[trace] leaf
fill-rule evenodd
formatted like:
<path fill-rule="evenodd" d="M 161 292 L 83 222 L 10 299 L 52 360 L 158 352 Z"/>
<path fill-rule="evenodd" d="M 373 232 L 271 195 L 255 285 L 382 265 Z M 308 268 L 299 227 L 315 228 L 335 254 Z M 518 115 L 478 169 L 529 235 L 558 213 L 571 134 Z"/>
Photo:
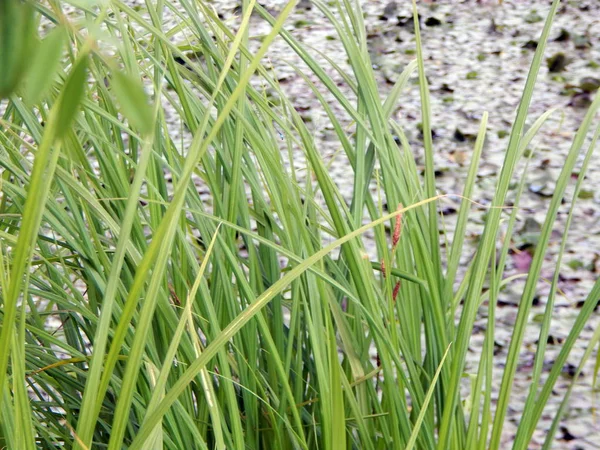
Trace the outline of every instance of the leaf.
<path fill-rule="evenodd" d="M 405 450 L 411 450 L 414 446 L 419 435 L 419 431 L 422 423 L 423 423 L 426 413 L 427 413 L 429 404 L 434 393 L 434 389 L 449 351 L 451 344 L 449 344 L 440 362 L 433 378 L 418 416 L 412 433 L 406 446 Z"/>
<path fill-rule="evenodd" d="M 593 92 L 600 88 L 600 80 L 599 78 L 591 77 L 585 77 L 580 80 L 579 88 L 585 92 Z"/>
<path fill-rule="evenodd" d="M 34 54 L 32 62 L 27 70 L 25 91 L 23 96 L 26 103 L 30 106 L 37 103 L 43 96 L 54 80 L 56 72 L 59 66 L 63 49 L 67 36 L 66 32 L 63 27 L 58 27 L 51 32 L 40 44 Z"/>
<path fill-rule="evenodd" d="M 579 193 L 578 197 L 581 199 L 593 199 L 595 191 L 594 190 L 586 189 L 582 189 Z"/>
<path fill-rule="evenodd" d="M 138 80 L 120 71 L 114 71 L 111 83 L 113 92 L 121 106 L 121 111 L 133 127 L 137 128 L 142 134 L 148 134 L 152 129 L 152 111 L 148 104 L 147 97 L 141 84 Z"/>
<path fill-rule="evenodd" d="M 0 3 L 0 99 L 7 97 L 15 90 L 22 77 L 24 70 L 29 59 L 28 57 L 33 39 L 33 11 L 28 4 L 17 1 L 10 1 L 2 0 Z"/>
<path fill-rule="evenodd" d="M 71 4 L 71 5 L 84 10 L 90 10 L 94 7 L 100 7 L 106 4 L 106 0 L 65 0 L 65 3 Z"/>
<path fill-rule="evenodd" d="M 60 103 L 57 115 L 56 128 L 56 136 L 60 138 L 66 134 L 69 129 L 85 91 L 88 61 L 87 54 L 79 59 L 74 67 L 71 71 L 60 96 Z"/>
<path fill-rule="evenodd" d="M 534 10 L 524 17 L 525 22 L 529 23 L 530 24 L 539 22 L 543 20 L 543 17 L 538 14 L 537 11 Z"/>

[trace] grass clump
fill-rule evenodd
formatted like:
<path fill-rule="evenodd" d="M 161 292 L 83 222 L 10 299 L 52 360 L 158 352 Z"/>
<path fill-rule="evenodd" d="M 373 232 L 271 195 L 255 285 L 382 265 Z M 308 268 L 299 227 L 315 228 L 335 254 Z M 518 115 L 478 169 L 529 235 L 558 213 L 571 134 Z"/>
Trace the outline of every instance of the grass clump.
<path fill-rule="evenodd" d="M 27 5 L 55 29 L 43 39 L 58 63 L 49 83 L 32 75 L 30 84 L 5 83 L 0 137 L 2 174 L 0 287 L 2 294 L 0 445 L 10 448 L 224 448 L 499 449 L 521 346 L 554 223 L 581 150 L 585 153 L 571 201 L 565 238 L 600 128 L 588 148 L 583 146 L 600 104 L 600 96 L 592 102 L 569 151 L 543 223 L 522 294 L 501 379 L 494 378 L 495 306 L 506 280 L 504 271 L 518 208 L 505 208 L 509 188 L 517 177 L 516 207 L 527 178 L 518 173 L 524 150 L 552 111 L 526 125 L 533 89 L 558 1 L 554 1 L 537 46 L 475 257 L 462 269 L 460 263 L 488 117 L 484 112 L 473 150 L 452 238 L 442 247 L 436 183 L 428 88 L 415 5 L 416 61 L 408 65 L 382 102 L 367 49 L 362 13 L 358 1 L 313 2 L 335 29 L 352 69 L 347 74 L 334 64 L 327 70 L 283 27 L 295 4 L 289 1 L 276 18 L 254 1 L 244 0 L 239 30 L 234 34 L 205 2 L 147 2 L 147 14 L 117 0 L 86 8 L 78 26 L 66 21 L 60 1 Z M 312 133 L 263 61 L 276 37 L 303 60 L 305 68 L 295 68 L 320 103 L 349 166 L 354 188 L 348 200 L 339 190 Z M 513 448 L 526 449 L 577 338 L 592 314 L 600 294 L 599 282 L 590 292 L 549 374 L 542 376 L 564 239 L 542 318 L 530 389 Z M 412 73 L 418 74 L 425 164 L 421 171 L 402 128 L 390 118 Z M 466 407 L 462 380 L 475 319 L 484 308 L 487 314 L 486 335 Z M 255 13 L 272 26 L 251 51 L 250 18 Z M 172 110 L 193 139 L 180 146 L 166 117 Z M 568 389 L 546 440 L 549 447 L 569 397 Z M 377 254 L 369 256 L 363 236 L 371 232 Z M 177 16 L 177 29 L 164 29 L 165 13 Z M 345 94 L 331 76 L 332 70 L 343 79 L 351 95 Z M 177 31 L 188 37 L 184 46 L 172 42 Z M 267 101 L 266 88 L 280 100 L 276 107 Z M 580 362 L 588 360 L 597 335 Z M 349 125 L 335 111 L 343 110 Z M 304 162 L 304 173 L 293 162 Z"/>

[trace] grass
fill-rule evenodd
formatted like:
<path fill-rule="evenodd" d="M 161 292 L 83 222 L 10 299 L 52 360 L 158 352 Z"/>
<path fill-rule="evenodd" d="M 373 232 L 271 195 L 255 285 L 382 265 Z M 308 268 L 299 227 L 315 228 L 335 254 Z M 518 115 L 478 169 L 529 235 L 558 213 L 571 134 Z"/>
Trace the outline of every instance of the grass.
<path fill-rule="evenodd" d="M 383 102 L 369 58 L 362 14 L 358 0 L 313 1 L 342 41 L 351 71 L 345 72 L 332 62 L 328 68 L 284 27 L 295 3 L 290 1 L 275 18 L 255 1 L 244 0 L 239 28 L 235 35 L 206 2 L 147 2 L 147 16 L 118 0 L 82 7 L 82 22 L 68 22 L 58 0 L 41 3 L 2 2 L 0 18 L 0 56 L 8 81 L 0 86 L 3 110 L 0 126 L 2 193 L 0 205 L 0 285 L 2 296 L 0 347 L 0 446 L 10 448 L 208 449 L 311 448 L 499 449 L 523 339 L 557 213 L 582 151 L 583 157 L 541 327 L 531 387 L 512 447 L 526 450 L 565 363 L 600 298 L 600 282 L 589 293 L 550 373 L 544 373 L 543 362 L 569 224 L 600 129 L 593 130 L 600 96 L 592 102 L 574 138 L 548 209 L 519 304 L 501 380 L 494 378 L 495 307 L 501 289 L 515 280 L 503 275 L 528 167 L 523 152 L 552 111 L 534 120 L 527 114 L 558 0 L 552 4 L 533 59 L 476 254 L 467 267 L 460 267 L 475 183 L 489 116 L 484 112 L 464 183 L 456 226 L 448 240 L 437 209 L 444 198 L 437 192 L 429 94 L 418 23 L 415 19 L 416 61 L 408 65 Z M 350 202 L 341 194 L 309 128 L 263 62 L 277 37 L 304 61 L 304 68 L 294 67 L 321 105 L 352 172 L 353 190 Z M 416 72 L 419 81 L 425 166 L 422 174 L 403 130 L 391 117 L 409 79 Z M 475 320 L 487 315 L 485 339 L 466 406 L 462 379 Z M 257 14 L 272 26 L 257 50 L 250 50 L 250 14 Z M 174 109 L 179 125 L 194 137 L 189 144 L 175 141 L 165 111 Z M 568 401 L 571 385 L 547 435 L 546 448 L 550 448 Z M 42 16 L 54 30 L 37 43 L 35 17 Z M 514 208 L 504 207 L 514 179 L 519 180 Z M 369 257 L 363 236 L 373 234 L 378 255 Z M 177 15 L 177 29 L 164 29 L 165 10 Z M 258 79 L 279 97 L 275 106 L 256 83 Z M 591 357 L 599 336 L 595 333 L 580 364 Z M 286 158 L 306 165 L 305 172 L 285 163 Z M 19 60 L 10 50 L 16 41 L 23 50 Z M 210 192 L 209 199 L 199 196 L 197 182 Z M 344 112 L 346 119 L 335 112 L 324 93 Z M 346 88 L 340 90 L 331 73 L 343 78 Z M 586 135 L 594 132 L 591 146 L 584 147 Z M 39 77 L 40 67 L 51 68 L 47 77 Z M 188 41 L 174 44 L 177 33 Z"/>

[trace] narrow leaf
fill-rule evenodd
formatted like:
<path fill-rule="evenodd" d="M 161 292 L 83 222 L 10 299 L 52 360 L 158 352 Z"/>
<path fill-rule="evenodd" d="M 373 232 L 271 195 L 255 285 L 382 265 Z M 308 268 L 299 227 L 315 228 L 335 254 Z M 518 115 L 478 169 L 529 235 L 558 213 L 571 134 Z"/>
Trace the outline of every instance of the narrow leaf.
<path fill-rule="evenodd" d="M 43 96 L 54 80 L 59 66 L 64 45 L 68 35 L 62 27 L 58 27 L 51 32 L 39 45 L 33 56 L 32 61 L 28 69 L 25 82 L 25 88 L 23 96 L 26 103 L 30 106 L 37 103 Z"/>
<path fill-rule="evenodd" d="M 69 131 L 71 123 L 74 118 L 84 94 L 85 90 L 88 60 L 87 56 L 83 56 L 77 61 L 68 78 L 61 94 L 59 108 L 56 123 L 56 134 L 59 138 L 63 136 Z"/>
<path fill-rule="evenodd" d="M 121 111 L 133 127 L 137 128 L 142 134 L 148 134 L 152 129 L 153 117 L 152 110 L 148 103 L 148 100 L 140 81 L 131 76 L 119 71 L 114 71 L 111 82 L 112 90 L 118 101 L 121 106 Z"/>

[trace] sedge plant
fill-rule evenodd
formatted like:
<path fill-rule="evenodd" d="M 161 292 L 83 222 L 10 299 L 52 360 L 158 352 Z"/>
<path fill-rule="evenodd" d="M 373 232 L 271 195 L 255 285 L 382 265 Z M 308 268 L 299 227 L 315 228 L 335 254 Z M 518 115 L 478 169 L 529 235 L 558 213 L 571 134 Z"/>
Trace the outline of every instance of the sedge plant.
<path fill-rule="evenodd" d="M 22 22 L 0 19 L 0 55 L 12 78 L 2 78 L 0 257 L 0 446 L 9 448 L 210 449 L 500 449 L 520 349 L 557 214 L 581 152 L 584 157 L 569 208 L 565 237 L 600 129 L 596 119 L 600 95 L 592 102 L 575 136 L 547 212 L 521 298 L 501 379 L 494 379 L 495 306 L 502 287 L 511 282 L 504 273 L 526 174 L 525 149 L 552 111 L 534 119 L 527 115 L 558 1 L 553 1 L 528 74 L 493 197 L 472 262 L 461 266 L 470 214 L 478 167 L 483 153 L 488 114 L 484 112 L 464 183 L 457 219 L 446 243 L 438 209 L 447 196 L 437 192 L 429 92 L 415 3 L 416 60 L 407 65 L 383 101 L 370 59 L 359 0 L 313 1 L 336 32 L 347 56 L 349 71 L 303 44 L 284 27 L 296 3 L 288 1 L 276 18 L 254 0 L 243 0 L 237 31 L 225 24 L 207 1 L 148 1 L 140 11 L 121 0 L 79 3 L 80 21 L 68 21 L 62 1 L 0 3 Z M 544 372 L 544 356 L 566 239 L 562 244 L 542 323 L 531 387 L 512 447 L 526 450 L 567 358 L 597 305 L 600 282 L 589 293 L 549 374 Z M 326 116 L 354 183 L 350 198 L 341 193 L 313 133 L 264 62 L 275 39 L 281 41 L 303 64 L 292 66 Z M 392 115 L 411 77 L 418 79 L 425 164 L 420 171 L 410 141 Z M 485 339 L 472 385 L 464 384 L 466 358 L 476 318 L 487 314 Z M 544 445 L 549 449 L 568 403 L 568 389 Z M 271 31 L 253 44 L 251 19 L 267 21 Z M 29 67 L 7 49 L 16 43 L 30 54 Z M 580 364 L 590 357 L 599 333 L 595 334 Z M 507 209 L 507 195 L 516 184 L 516 201 Z M 166 29 L 165 14 L 177 18 L 177 26 Z M 39 23 L 47 23 L 52 30 L 35 34 Z"/>

